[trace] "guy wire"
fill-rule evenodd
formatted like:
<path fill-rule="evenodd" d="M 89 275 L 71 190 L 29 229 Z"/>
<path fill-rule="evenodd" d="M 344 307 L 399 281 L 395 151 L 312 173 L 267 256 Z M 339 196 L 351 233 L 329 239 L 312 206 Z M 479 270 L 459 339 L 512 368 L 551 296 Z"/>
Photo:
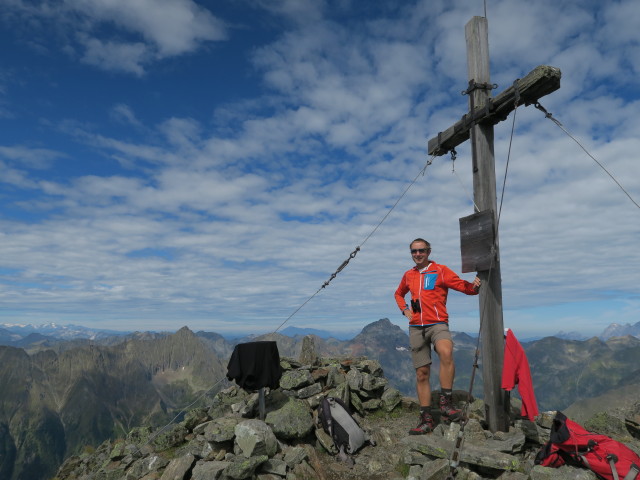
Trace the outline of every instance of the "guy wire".
<path fill-rule="evenodd" d="M 432 164 L 436 155 L 432 155 L 427 161 L 423 167 L 405 189 L 396 201 L 378 223 L 359 245 L 354 250 L 350 255 L 330 277 L 327 281 L 324 282 L 320 288 L 308 298 L 271 333 L 276 333 L 323 289 L 327 287 L 332 280 L 346 267 L 350 260 L 354 258 L 361 248 L 374 234 L 378 230 L 382 224 L 390 215 L 404 197 L 417 181 L 420 176 L 424 176 L 428 167 Z"/>
<path fill-rule="evenodd" d="M 580 148 L 613 180 L 624 193 L 631 201 L 636 207 L 640 209 L 640 204 L 634 200 L 628 192 L 620 183 L 579 141 L 564 127 L 560 121 L 553 117 L 551 113 L 546 110 L 539 102 L 535 102 L 534 106 L 545 114 L 545 117 L 550 119 L 552 121 L 568 136 L 577 143 Z"/>

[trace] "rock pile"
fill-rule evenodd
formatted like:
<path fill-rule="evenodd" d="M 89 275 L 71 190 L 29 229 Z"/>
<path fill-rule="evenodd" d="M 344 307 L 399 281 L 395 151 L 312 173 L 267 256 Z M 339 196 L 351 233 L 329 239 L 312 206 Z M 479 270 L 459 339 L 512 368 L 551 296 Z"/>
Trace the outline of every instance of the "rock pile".
<path fill-rule="evenodd" d="M 56 480 L 188 480 L 237 479 L 278 480 L 319 479 L 324 480 L 365 478 L 369 480 L 410 479 L 444 479 L 452 473 L 449 460 L 458 436 L 464 439 L 455 478 L 464 480 L 485 479 L 517 480 L 578 479 L 596 479 L 589 470 L 566 467 L 552 469 L 532 465 L 535 454 L 548 439 L 554 412 L 542 413 L 535 422 L 517 419 L 509 431 L 492 433 L 484 429 L 484 405 L 477 399 L 468 407 L 469 418 L 462 435 L 458 424 L 438 425 L 432 435 L 408 436 L 408 430 L 417 419 L 417 406 L 409 399 L 403 398 L 399 391 L 389 386 L 377 361 L 365 359 L 323 359 L 301 356 L 307 364 L 284 358 L 281 362 L 284 371 L 279 387 L 266 395 L 264 420 L 259 419 L 259 395 L 232 386 L 218 393 L 209 407 L 194 409 L 180 422 L 153 434 L 150 428 L 142 427 L 132 430 L 126 439 L 105 442 L 92 452 L 68 458 L 58 471 Z M 375 446 L 366 446 L 354 456 L 355 466 L 350 466 L 337 460 L 331 439 L 317 424 L 317 408 L 324 395 L 338 397 L 353 408 L 355 417 L 375 441 Z M 625 430 L 630 448 L 638 447 L 637 441 Z"/>
<path fill-rule="evenodd" d="M 105 442 L 92 453 L 71 457 L 58 469 L 57 480 L 89 479 L 102 480 L 154 480 L 201 480 L 218 478 L 243 479 L 257 475 L 264 480 L 284 478 L 290 480 L 308 478 L 322 478 L 311 464 L 319 464 L 317 450 L 309 444 L 318 442 L 330 453 L 335 450 L 329 436 L 321 429 L 317 429 L 316 409 L 324 395 L 330 395 L 341 399 L 362 416 L 375 411 L 392 412 L 402 401 L 402 396 L 398 390 L 389 386 L 379 362 L 367 359 L 321 360 L 315 358 L 312 365 L 304 365 L 291 359 L 281 359 L 283 373 L 279 388 L 266 393 L 264 421 L 256 418 L 259 412 L 259 394 L 246 392 L 234 385 L 217 394 L 209 408 L 194 409 L 187 414 L 184 420 L 152 436 L 151 428 L 136 428 L 123 440 Z"/>

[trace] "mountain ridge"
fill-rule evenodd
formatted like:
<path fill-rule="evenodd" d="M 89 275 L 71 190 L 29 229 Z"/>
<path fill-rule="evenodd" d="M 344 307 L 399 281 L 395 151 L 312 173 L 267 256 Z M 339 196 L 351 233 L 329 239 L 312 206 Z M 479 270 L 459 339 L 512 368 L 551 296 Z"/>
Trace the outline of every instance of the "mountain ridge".
<path fill-rule="evenodd" d="M 11 343 L 24 338 L 31 333 L 39 333 L 51 339 L 75 340 L 79 339 L 92 340 L 98 343 L 111 337 L 124 337 L 134 335 L 141 332 L 84 327 L 80 325 L 49 323 L 38 325 L 32 324 L 0 323 L 0 345 L 6 345 L 17 346 Z M 587 336 L 578 331 L 559 331 L 554 334 L 531 337 L 525 337 L 520 341 L 527 342 L 538 340 L 551 336 L 568 340 L 587 340 L 594 337 L 607 340 L 613 337 L 630 335 L 640 338 L 640 321 L 634 324 L 621 324 L 613 323 L 604 328 L 599 335 Z M 320 329 L 304 327 L 288 326 L 278 333 L 290 337 L 314 335 L 325 340 L 332 338 L 343 341 L 352 340 L 362 331 L 346 332 L 336 332 Z M 212 332 L 206 333 L 214 333 L 231 344 L 247 341 L 251 338 L 261 337 L 269 333 L 246 335 L 239 334 L 225 335 Z M 163 336 L 175 332 L 171 331 L 161 332 L 150 332 L 145 332 Z M 476 333 L 458 332 L 466 334 L 473 338 L 477 337 Z"/>
<path fill-rule="evenodd" d="M 304 336 L 291 337 L 278 333 L 227 340 L 215 332 L 193 332 L 186 326 L 173 333 L 139 332 L 96 340 L 79 339 L 60 340 L 35 336 L 38 342 L 22 347 L 0 346 L 0 384 L 12 386 L 0 390 L 0 458 L 12 459 L 13 473 L 7 476 L 6 461 L 0 467 L 0 478 L 13 480 L 52 471 L 52 465 L 59 465 L 62 458 L 88 445 L 96 445 L 141 423 L 158 424 L 225 378 L 225 365 L 236 344 L 251 341 L 272 340 L 277 342 L 281 357 L 299 358 Z M 607 393 L 619 389 L 629 395 L 640 393 L 640 339 L 630 335 L 603 340 L 596 337 L 586 340 L 567 340 L 551 336 L 538 340 L 522 343 L 530 363 L 540 409 L 563 409 L 592 398 L 589 409 L 594 409 L 607 400 Z M 328 357 L 367 357 L 379 361 L 390 383 L 407 396 L 415 396 L 415 379 L 405 330 L 385 318 L 366 325 L 359 334 L 347 341 L 310 335 L 319 354 Z M 461 332 L 451 332 L 455 343 L 456 389 L 467 388 L 470 382 L 478 339 Z M 482 398 L 482 373 L 479 369 L 475 378 L 473 395 Z M 438 386 L 438 363 L 435 355 L 432 370 L 432 385 Z M 39 438 L 32 432 L 44 430 L 51 433 L 45 438 Z M 26 451 L 32 452 L 37 460 L 27 461 Z"/>
<path fill-rule="evenodd" d="M 8 435 L 3 439 L 5 456 L 0 479 L 35 479 L 53 475 L 64 457 L 88 445 L 96 445 L 143 423 L 159 424 L 168 420 L 175 413 L 174 409 L 191 402 L 225 376 L 219 357 L 189 330 L 184 328 L 173 334 L 149 340 L 129 339 L 114 346 L 83 346 L 58 351 L 46 348 L 29 356 L 24 349 L 0 345 L 0 384 L 4 386 L 0 394 L 0 429 Z M 48 432 L 38 436 L 33 432 Z M 7 472 L 10 463 L 12 474 Z"/>

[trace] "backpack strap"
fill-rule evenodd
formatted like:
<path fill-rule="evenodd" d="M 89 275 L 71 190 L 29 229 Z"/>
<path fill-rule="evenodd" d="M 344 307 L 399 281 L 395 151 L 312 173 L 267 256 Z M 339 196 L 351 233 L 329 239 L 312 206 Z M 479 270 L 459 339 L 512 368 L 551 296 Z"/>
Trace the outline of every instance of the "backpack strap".
<path fill-rule="evenodd" d="M 630 467 L 629 471 L 623 480 L 635 480 L 640 472 L 640 467 L 637 465 L 632 463 Z"/>
<path fill-rule="evenodd" d="M 618 461 L 618 457 L 614 454 L 609 454 L 605 457 L 609 462 L 609 464 L 612 472 L 613 480 L 619 480 L 619 478 L 615 464 Z"/>
<path fill-rule="evenodd" d="M 613 480 L 619 480 L 619 476 L 615 464 L 618 460 L 618 457 L 614 454 L 609 454 L 605 457 L 609 462 L 610 467 L 612 472 Z M 640 467 L 635 464 L 631 463 L 628 473 L 625 476 L 623 480 L 635 480 L 640 472 Z"/>
<path fill-rule="evenodd" d="M 327 397 L 326 400 L 326 407 L 328 407 L 329 412 L 326 412 L 329 414 L 325 416 L 325 418 L 329 435 L 333 438 L 334 437 L 333 426 L 333 420 L 331 412 L 331 408 L 335 403 L 335 401 L 333 397 Z"/>
<path fill-rule="evenodd" d="M 344 445 L 341 445 L 339 450 L 338 457 L 340 461 L 344 462 L 347 466 L 351 468 L 355 465 L 355 462 L 352 457 L 351 457 L 345 452 L 345 448 Z"/>

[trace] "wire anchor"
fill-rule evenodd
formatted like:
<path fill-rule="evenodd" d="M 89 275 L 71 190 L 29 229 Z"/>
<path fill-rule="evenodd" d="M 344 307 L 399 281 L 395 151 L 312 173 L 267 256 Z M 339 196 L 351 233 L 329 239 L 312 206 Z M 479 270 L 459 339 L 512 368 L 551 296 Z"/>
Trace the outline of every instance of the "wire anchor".
<path fill-rule="evenodd" d="M 494 84 L 486 83 L 477 83 L 474 79 L 470 79 L 467 90 L 460 91 L 462 95 L 468 95 L 476 90 L 490 90 L 498 88 L 498 84 L 492 83 Z"/>
<path fill-rule="evenodd" d="M 327 281 L 325 281 L 321 288 L 322 289 L 326 288 L 333 279 L 335 279 L 338 274 L 347 266 L 351 259 L 355 258 L 355 257 L 360 250 L 360 246 L 358 246 L 350 253 L 349 258 L 344 261 L 330 277 Z"/>
<path fill-rule="evenodd" d="M 535 108 L 543 112 L 546 118 L 550 119 L 560 127 L 562 127 L 562 123 L 554 117 L 553 117 L 552 113 L 548 112 L 539 102 L 537 102 L 533 104 Z"/>
<path fill-rule="evenodd" d="M 516 109 L 519 106 L 521 95 L 520 96 L 519 81 L 521 79 L 517 79 L 513 82 L 514 94 L 514 104 Z"/>

